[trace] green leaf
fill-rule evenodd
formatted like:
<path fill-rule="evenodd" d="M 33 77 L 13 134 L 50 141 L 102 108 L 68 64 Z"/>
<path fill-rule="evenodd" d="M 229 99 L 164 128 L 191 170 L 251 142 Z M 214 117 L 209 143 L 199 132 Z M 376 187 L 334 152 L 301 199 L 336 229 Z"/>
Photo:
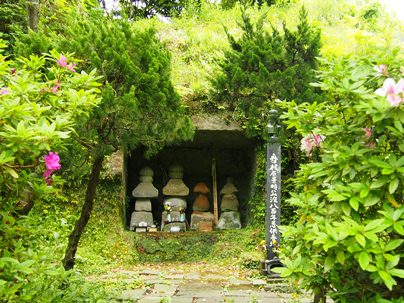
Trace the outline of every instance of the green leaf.
<path fill-rule="evenodd" d="M 388 177 L 383 177 L 374 181 L 370 184 L 370 189 L 374 189 L 379 188 L 385 185 L 388 181 Z"/>
<path fill-rule="evenodd" d="M 395 210 L 392 216 L 393 221 L 397 221 L 402 215 L 404 212 L 404 207 L 396 210 Z"/>
<path fill-rule="evenodd" d="M 357 234 L 356 233 L 355 238 L 360 245 L 364 248 L 366 247 L 366 241 L 365 237 L 361 234 Z"/>
<path fill-rule="evenodd" d="M 385 219 L 383 218 L 381 219 L 372 220 L 371 222 L 370 222 L 364 227 L 364 231 L 370 231 L 374 229 L 379 229 L 379 228 L 385 221 Z"/>
<path fill-rule="evenodd" d="M 369 254 L 365 251 L 363 251 L 359 254 L 358 258 L 359 264 L 362 269 L 362 270 L 366 270 L 369 264 L 370 260 Z"/>
<path fill-rule="evenodd" d="M 359 199 L 356 197 L 352 197 L 349 201 L 350 206 L 356 211 L 358 211 L 359 207 Z"/>
<path fill-rule="evenodd" d="M 371 206 L 375 205 L 376 204 L 380 201 L 380 197 L 378 195 L 372 194 L 370 195 L 365 199 L 364 204 L 364 205 L 368 207 Z"/>
<path fill-rule="evenodd" d="M 396 283 L 389 273 L 388 273 L 385 271 L 378 271 L 379 275 L 382 279 L 384 283 L 390 291 L 391 289 L 392 291 L 393 286 L 397 284 Z"/>
<path fill-rule="evenodd" d="M 399 223 L 398 224 L 397 222 L 393 224 L 393 229 L 399 234 L 403 236 L 404 236 L 404 230 L 403 226 Z"/>
<path fill-rule="evenodd" d="M 392 168 L 384 168 L 386 169 L 382 169 L 382 174 L 385 175 L 389 175 L 393 173 L 394 171 L 394 169 Z"/>
<path fill-rule="evenodd" d="M 394 178 L 390 183 L 388 188 L 389 188 L 390 195 L 391 194 L 393 194 L 396 190 L 399 184 L 399 180 L 398 178 Z"/>
<path fill-rule="evenodd" d="M 8 173 L 14 178 L 16 179 L 20 177 L 19 176 L 17 172 L 12 168 L 8 167 L 3 167 L 4 170 Z"/>
<path fill-rule="evenodd" d="M 326 272 L 330 271 L 330 269 L 334 267 L 335 263 L 335 255 L 333 253 L 329 253 L 326 258 L 324 264 L 324 271 Z"/>
<path fill-rule="evenodd" d="M 391 269 L 388 271 L 391 275 L 396 276 L 400 278 L 404 278 L 404 270 L 402 269 L 394 268 L 392 269 Z"/>
<path fill-rule="evenodd" d="M 385 246 L 384 251 L 388 251 L 393 250 L 400 246 L 404 241 L 403 239 L 396 239 L 389 241 Z"/>
<path fill-rule="evenodd" d="M 345 254 L 343 250 L 338 250 L 337 253 L 336 258 L 338 262 L 342 265 L 344 265 L 345 261 Z"/>
<path fill-rule="evenodd" d="M 382 168 L 391 169 L 391 166 L 387 163 L 381 160 L 375 159 L 370 159 L 369 162 L 371 162 L 371 163 L 376 165 L 377 167 Z"/>

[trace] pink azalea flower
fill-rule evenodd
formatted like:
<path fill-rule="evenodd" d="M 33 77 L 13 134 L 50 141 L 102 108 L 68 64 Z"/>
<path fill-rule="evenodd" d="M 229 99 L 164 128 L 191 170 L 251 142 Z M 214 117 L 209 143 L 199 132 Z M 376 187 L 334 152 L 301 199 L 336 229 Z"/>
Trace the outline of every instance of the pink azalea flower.
<path fill-rule="evenodd" d="M 64 55 L 60 55 L 60 58 L 56 60 L 57 64 L 62 67 L 65 68 L 67 65 L 67 59 Z"/>
<path fill-rule="evenodd" d="M 0 95 L 5 95 L 10 93 L 8 92 L 10 92 L 8 87 L 3 87 L 0 91 Z"/>
<path fill-rule="evenodd" d="M 70 71 L 74 73 L 75 71 L 76 73 L 75 69 L 76 65 L 75 63 L 72 63 L 66 66 L 66 68 L 70 70 Z"/>
<path fill-rule="evenodd" d="M 301 141 L 301 150 L 306 152 L 307 155 L 310 155 L 314 147 L 320 147 L 322 142 L 325 140 L 325 136 L 321 135 L 313 134 L 307 134 Z"/>
<path fill-rule="evenodd" d="M 60 67 L 65 68 L 66 68 L 72 72 L 76 72 L 75 70 L 76 64 L 74 63 L 68 64 L 68 60 L 64 55 L 60 55 L 60 58 L 56 60 L 57 63 Z"/>
<path fill-rule="evenodd" d="M 366 128 L 363 129 L 363 130 L 365 133 L 365 137 L 369 139 L 372 135 L 372 131 L 371 129 L 366 127 Z"/>
<path fill-rule="evenodd" d="M 57 84 L 51 88 L 52 93 L 56 93 L 61 86 L 60 82 L 58 81 L 60 80 L 56 80 L 55 84 Z"/>
<path fill-rule="evenodd" d="M 44 174 L 43 175 L 45 179 L 45 182 L 49 185 L 51 184 L 51 180 L 49 178 L 54 170 L 59 170 L 61 167 L 59 154 L 53 152 L 49 152 L 48 155 L 44 156 L 45 166 L 46 164 L 46 170 Z"/>
<path fill-rule="evenodd" d="M 390 103 L 393 106 L 397 106 L 401 103 L 404 103 L 404 79 L 400 79 L 398 83 L 396 84 L 394 80 L 392 78 L 388 78 L 383 82 L 383 87 L 376 90 L 375 93 L 376 94 L 380 96 L 387 97 L 387 99 Z"/>
<path fill-rule="evenodd" d="M 374 70 L 376 71 L 376 76 L 383 76 L 388 77 L 388 73 L 387 66 L 386 64 L 382 64 L 374 66 Z"/>

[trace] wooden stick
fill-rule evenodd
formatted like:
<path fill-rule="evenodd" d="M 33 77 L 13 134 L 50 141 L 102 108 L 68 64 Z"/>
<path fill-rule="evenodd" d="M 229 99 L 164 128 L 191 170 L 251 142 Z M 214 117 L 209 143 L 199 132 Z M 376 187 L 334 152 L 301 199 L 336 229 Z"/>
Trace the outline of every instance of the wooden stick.
<path fill-rule="evenodd" d="M 213 197 L 214 215 L 214 222 L 216 226 L 218 223 L 218 201 L 217 184 L 216 165 L 216 161 L 214 157 L 212 160 L 212 169 L 213 187 Z"/>

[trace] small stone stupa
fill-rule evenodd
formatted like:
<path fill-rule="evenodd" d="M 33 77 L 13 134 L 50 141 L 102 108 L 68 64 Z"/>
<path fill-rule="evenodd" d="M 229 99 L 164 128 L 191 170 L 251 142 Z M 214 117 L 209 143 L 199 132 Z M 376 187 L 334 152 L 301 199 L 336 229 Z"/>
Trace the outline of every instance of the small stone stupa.
<path fill-rule="evenodd" d="M 232 182 L 232 178 L 227 178 L 227 182 L 219 193 L 224 196 L 222 196 L 221 203 L 220 207 L 221 213 L 217 226 L 218 229 L 237 229 L 241 228 L 240 214 L 238 210 L 239 204 L 236 194 L 235 193 L 239 191 Z"/>
<path fill-rule="evenodd" d="M 186 220 L 185 213 L 187 206 L 187 202 L 185 198 L 189 193 L 189 189 L 184 183 L 182 179 L 183 177 L 183 168 L 177 164 L 173 164 L 169 169 L 169 176 L 170 178 L 165 187 L 163 187 L 163 194 L 165 197 L 163 202 L 164 210 L 162 214 L 161 230 L 164 231 L 177 232 L 186 230 Z"/>
<path fill-rule="evenodd" d="M 214 220 L 214 216 L 210 211 L 209 213 L 210 205 L 209 200 L 207 196 L 210 190 L 205 183 L 199 182 L 194 186 L 193 192 L 198 194 L 193 204 L 193 212 L 191 216 L 191 220 L 190 229 L 194 230 L 205 231 L 212 231 L 213 227 Z"/>
<path fill-rule="evenodd" d="M 149 228 L 154 227 L 151 201 L 150 199 L 158 197 L 158 191 L 152 183 L 153 181 L 153 170 L 149 167 L 143 167 L 139 173 L 139 177 L 140 183 L 136 186 L 132 192 L 132 196 L 136 198 L 135 205 L 135 211 L 131 214 L 130 229 L 135 231 L 140 232 L 148 231 Z"/>

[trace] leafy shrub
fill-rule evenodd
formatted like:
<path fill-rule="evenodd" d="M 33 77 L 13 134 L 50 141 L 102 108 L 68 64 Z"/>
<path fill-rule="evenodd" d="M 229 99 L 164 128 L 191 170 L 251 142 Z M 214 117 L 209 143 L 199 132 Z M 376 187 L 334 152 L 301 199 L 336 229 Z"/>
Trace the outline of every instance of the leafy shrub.
<path fill-rule="evenodd" d="M 15 62 L 2 55 L 2 49 L 5 45 L 0 43 L 0 115 L 1 119 L 0 144 L 0 193 L 7 199 L 1 208 L 14 208 L 18 201 L 21 207 L 45 193 L 54 190 L 45 184 L 42 174 L 45 170 L 42 157 L 50 150 L 58 150 L 64 147 L 63 140 L 69 137 L 73 127 L 77 121 L 90 112 L 91 108 L 98 103 L 96 92 L 98 84 L 93 71 L 89 74 L 73 72 L 67 68 L 73 68 L 72 63 L 63 67 L 59 64 L 62 57 L 67 58 L 55 52 L 41 56 L 31 56 L 27 58 L 19 58 Z"/>
<path fill-rule="evenodd" d="M 282 228 L 285 243 L 281 250 L 281 258 L 286 267 L 278 270 L 285 277 L 290 277 L 302 286 L 315 291 L 315 303 L 325 299 L 326 292 L 337 302 L 402 302 L 403 291 L 402 287 L 404 275 L 402 256 L 404 249 L 404 207 L 403 203 L 404 161 L 404 79 L 396 85 L 390 77 L 398 81 L 404 75 L 399 63 L 403 61 L 398 49 L 386 50 L 379 57 L 359 58 L 339 58 L 332 61 L 323 60 L 324 68 L 319 74 L 320 83 L 314 84 L 322 89 L 328 101 L 310 104 L 282 103 L 286 111 L 283 115 L 284 122 L 303 136 L 301 147 L 307 151 L 309 163 L 303 165 L 295 181 L 296 191 L 288 202 L 297 207 L 297 212 L 300 218 L 296 225 Z M 383 85 L 385 90 L 379 88 Z"/>
<path fill-rule="evenodd" d="M 0 302 L 61 302 L 101 302 L 104 295 L 96 286 L 85 282 L 83 277 L 77 271 L 65 271 L 60 262 L 55 257 L 55 253 L 54 246 L 48 245 L 52 242 L 48 239 L 44 239 L 42 232 L 38 227 L 35 216 L 15 218 L 3 210 L 0 214 L 0 235 L 2 240 L 0 242 Z M 57 237 L 53 241 L 57 243 Z"/>

